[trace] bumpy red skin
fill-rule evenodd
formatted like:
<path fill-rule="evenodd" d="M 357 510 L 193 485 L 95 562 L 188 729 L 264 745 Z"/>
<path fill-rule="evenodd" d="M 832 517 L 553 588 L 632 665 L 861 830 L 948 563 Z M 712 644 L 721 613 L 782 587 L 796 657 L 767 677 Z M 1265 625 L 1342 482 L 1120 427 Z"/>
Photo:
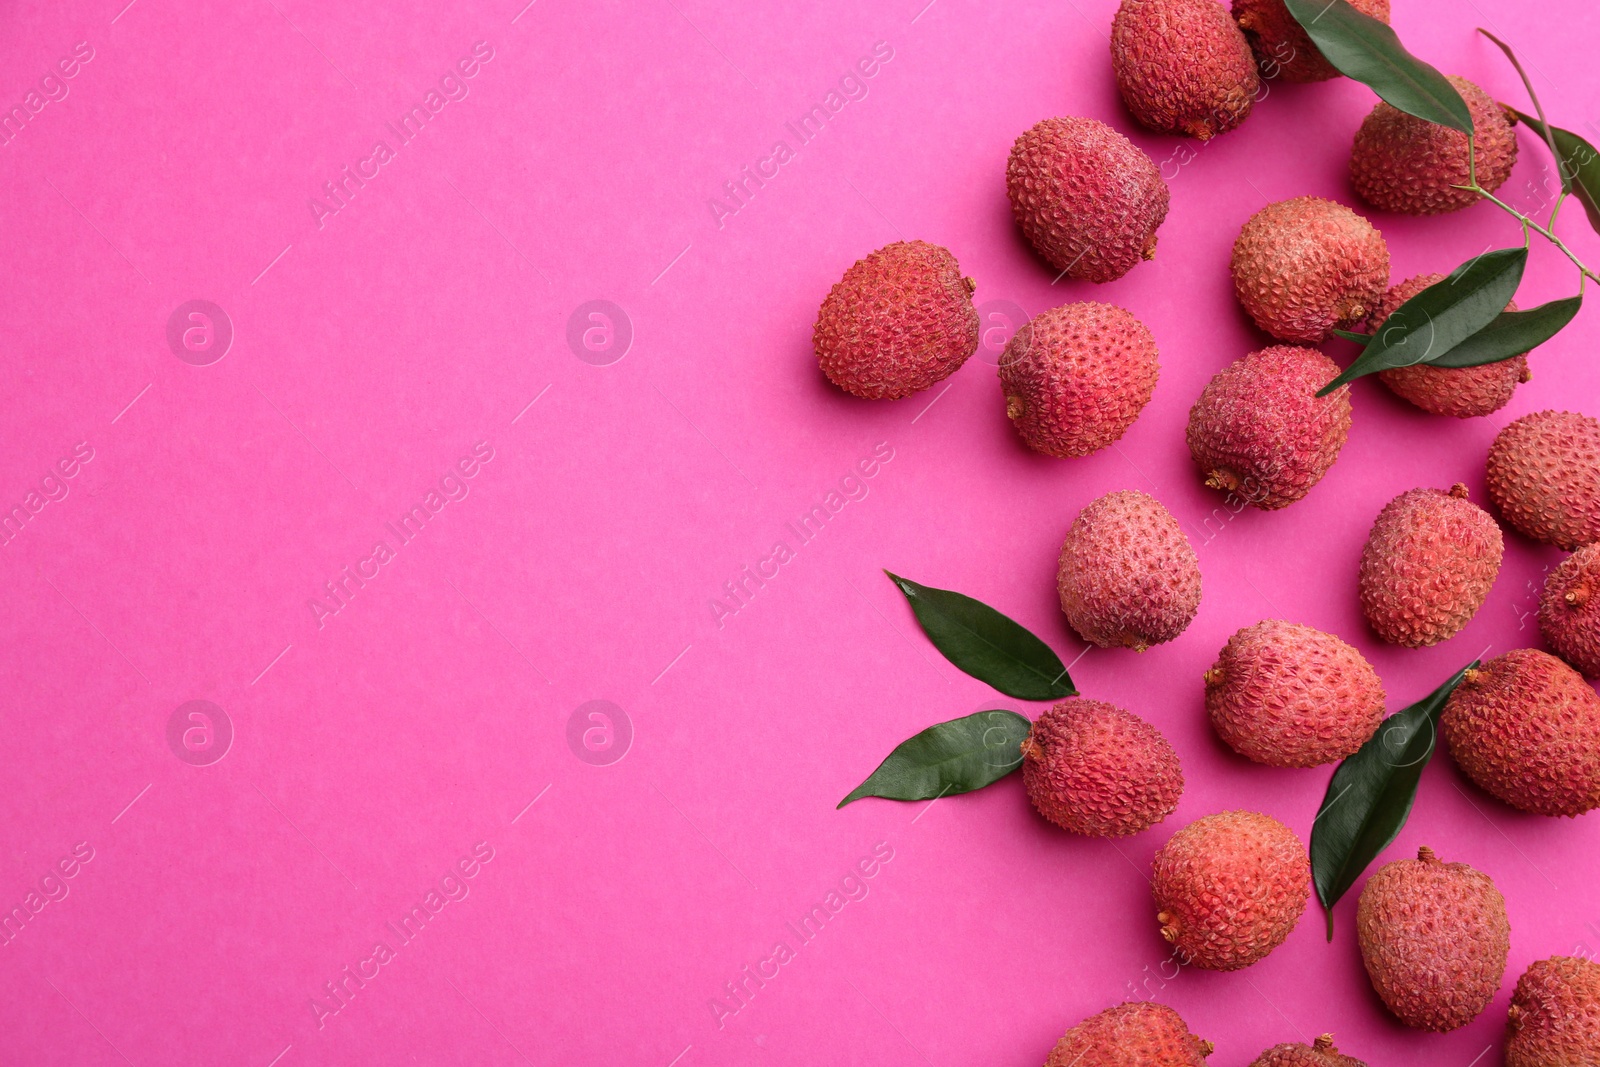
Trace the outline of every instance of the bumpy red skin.
<path fill-rule="evenodd" d="M 1121 277 L 1143 259 L 1154 258 L 1157 231 L 1169 209 L 1170 191 L 1151 158 L 1110 126 L 1091 118 L 1046 118 L 1016 139 L 1007 164 L 1007 190 L 1015 217 L 1025 237 L 1047 263 L 1070 278 L 1106 283 Z"/>
<path fill-rule="evenodd" d="M 1350 164 L 1351 182 L 1364 201 L 1378 209 L 1416 215 L 1430 215 L 1460 210 L 1479 201 L 1477 194 L 1450 186 L 1470 184 L 1468 139 L 1465 133 L 1405 114 L 1386 102 L 1380 102 L 1364 121 L 1356 134 Z M 1508 179 L 1517 157 L 1516 135 L 1505 111 L 1481 89 L 1463 77 L 1448 78 L 1468 104 L 1476 134 L 1476 177 L 1481 186 L 1492 193 Z"/>
<path fill-rule="evenodd" d="M 1261 86 L 1251 48 L 1240 29 L 1217 0 L 1123 0 L 1113 20 L 1111 35 L 1112 68 L 1124 100 L 1135 119 L 1152 130 L 1206 140 L 1236 127 L 1248 117 Z"/>
<path fill-rule="evenodd" d="M 1427 412 L 1459 418 L 1479 417 L 1497 411 L 1509 402 L 1518 384 L 1530 380 L 1526 353 L 1499 362 L 1464 368 L 1444 368 L 1421 363 L 1382 371 L 1377 377 L 1395 394 Z M 1433 273 L 1415 276 L 1390 288 L 1368 319 L 1367 330 L 1374 333 L 1399 306 L 1425 289 L 1445 279 L 1445 274 Z M 1506 307 L 1507 312 L 1518 310 L 1514 299 Z"/>
<path fill-rule="evenodd" d="M 1139 651 L 1177 637 L 1190 624 L 1199 607 L 1202 583 L 1195 552 L 1170 512 L 1155 498 L 1136 490 L 1108 493 L 1083 509 L 1070 527 L 1061 550 L 1058 567 L 1058 591 L 1063 612 L 1079 635 L 1101 647 L 1129 647 Z"/>
<path fill-rule="evenodd" d="M 1490 515 L 1467 498 L 1466 486 L 1458 485 L 1449 490 L 1413 489 L 1391 500 L 1377 516 L 1362 553 L 1359 572 L 1359 591 L 1363 611 L 1374 632 L 1387 641 L 1407 647 L 1424 647 L 1451 638 L 1472 619 L 1484 603 L 1500 570 L 1504 549 L 1502 533 Z"/>
<path fill-rule="evenodd" d="M 942 247 L 920 241 L 891 243 L 852 265 L 823 301 L 814 330 L 813 345 L 823 373 L 842 390 L 866 399 L 897 399 L 926 388 L 952 374 L 977 349 L 981 323 L 971 300 L 973 284 L 962 276 L 954 256 Z"/>
<path fill-rule="evenodd" d="M 1368 1067 L 1365 1063 L 1353 1057 L 1341 1054 L 1333 1045 L 1332 1035 L 1324 1034 L 1316 1039 L 1313 1045 L 1290 1043 L 1281 1044 L 1264 1052 L 1249 1067 Z"/>
<path fill-rule="evenodd" d="M 1517 809 L 1547 816 L 1576 816 L 1600 806 L 1600 698 L 1578 672 L 1552 655 L 1533 649 L 1518 649 L 1505 653 L 1468 675 L 1450 696 L 1440 720 L 1441 733 L 1458 765 L 1481 788 Z"/>
<path fill-rule="evenodd" d="M 1037 316 L 1012 336 L 997 368 L 1007 404 L 1006 412 L 1021 437 L 1033 450 L 1055 457 L 1086 456 L 1122 438 L 1152 396 L 1159 374 L 1158 350 L 1148 329 L 1126 310 L 1109 304 L 1086 302 L 1064 305 Z"/>
<path fill-rule="evenodd" d="M 1190 413 L 1186 439 L 1193 458 L 1210 487 L 1234 494 L 1247 503 L 1264 510 L 1280 509 L 1306 496 L 1334 463 L 1347 439 L 1352 417 L 1347 385 L 1320 399 L 1314 394 L 1340 373 L 1338 365 L 1318 350 L 1278 345 L 1248 355 L 1218 373 L 1205 388 Z"/>
<path fill-rule="evenodd" d="M 1439 1032 L 1454 1030 L 1475 1019 L 1497 994 L 1507 961 L 1510 930 L 1504 898 L 1488 876 L 1461 862 L 1443 863 L 1425 846 L 1416 859 L 1395 860 L 1376 871 L 1363 889 L 1357 911 L 1357 935 L 1365 964 L 1376 992 L 1394 1014 L 1410 1027 Z"/>
<path fill-rule="evenodd" d="M 1339 73 L 1314 45 L 1305 31 L 1288 11 L 1283 0 L 1233 0 L 1232 12 L 1250 43 L 1259 61 L 1263 77 L 1268 80 L 1276 78 L 1295 83 L 1320 81 L 1338 77 Z M 1390 18 L 1390 0 L 1354 0 L 1353 5 L 1356 9 L 1387 24 Z"/>
<path fill-rule="evenodd" d="M 1036 809 L 1051 822 L 1071 832 L 1098 837 L 1123 837 L 1144 831 L 1174 811 L 1183 793 L 1183 777 L 1177 753 L 1155 727 L 1129 712 L 1108 703 L 1076 697 L 1056 704 L 1037 717 L 1023 746 L 1023 777 L 1026 790 Z"/>
<path fill-rule="evenodd" d="M 1504 427 L 1490 447 L 1487 465 L 1487 490 L 1503 518 L 1525 536 L 1569 550 L 1600 540 L 1600 420 L 1581 414 L 1546 410 L 1521 417 Z"/>
<path fill-rule="evenodd" d="M 1178 831 L 1155 856 L 1152 886 L 1163 938 L 1173 945 L 1180 961 L 1215 970 L 1236 970 L 1261 960 L 1289 936 L 1307 905 L 1311 872 L 1305 847 L 1288 827 L 1266 815 L 1232 810 L 1203 818 Z"/>
<path fill-rule="evenodd" d="M 1583 546 L 1550 573 L 1546 580 L 1540 606 L 1539 619 L 1544 639 L 1556 653 L 1570 665 L 1591 678 L 1600 677 L 1600 543 Z"/>
<path fill-rule="evenodd" d="M 1533 963 L 1518 980 L 1508 1013 L 1508 1035 L 1505 1048 L 1505 1067 L 1589 1067 L 1600 1062 L 1600 964 L 1582 958 L 1557 956 Z"/>
<path fill-rule="evenodd" d="M 1348 207 L 1325 199 L 1307 196 L 1269 204 L 1244 224 L 1233 248 L 1231 267 L 1237 298 L 1259 327 L 1280 340 L 1309 343 L 1325 341 L 1335 328 L 1351 327 L 1364 320 L 1383 295 L 1389 283 L 1389 252 L 1381 233 Z"/>
<path fill-rule="evenodd" d="M 1130 1002 L 1103 1011 L 1074 1026 L 1057 1042 L 1046 1061 L 1045 1067 L 1203 1067 L 1212 1044 L 1193 1035 L 1179 1014 L 1171 1008 L 1152 1002 Z"/>
<path fill-rule="evenodd" d="M 1268 620 L 1236 631 L 1221 651 L 1215 665 L 1206 673 L 1205 705 L 1217 734 L 1238 753 L 1259 763 L 1283 767 L 1310 767 L 1340 760 L 1354 753 L 1375 733 L 1384 716 L 1386 694 L 1376 672 L 1355 648 L 1333 635 L 1306 626 L 1278 620 Z"/>

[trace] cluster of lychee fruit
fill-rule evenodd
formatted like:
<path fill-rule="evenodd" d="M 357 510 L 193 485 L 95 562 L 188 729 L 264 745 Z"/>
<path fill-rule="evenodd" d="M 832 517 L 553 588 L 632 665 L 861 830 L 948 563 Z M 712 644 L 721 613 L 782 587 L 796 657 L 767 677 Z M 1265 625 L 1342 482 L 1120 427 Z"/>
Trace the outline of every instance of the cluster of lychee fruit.
<path fill-rule="evenodd" d="M 1382 997 L 1399 1015 L 1431 1029 L 1446 1029 L 1476 1014 L 1496 993 L 1507 953 L 1504 901 L 1485 877 L 1462 863 L 1445 864 L 1423 848 L 1416 860 L 1397 861 L 1373 876 L 1372 883 L 1384 878 L 1380 893 L 1364 892 L 1361 904 L 1364 922 L 1370 919 L 1376 932 L 1369 936 L 1363 925 L 1362 951 Z M 1600 1031 L 1600 964 L 1578 957 L 1557 956 L 1533 963 L 1518 980 L 1511 1002 L 1504 1062 L 1507 1067 L 1592 1067 Z M 1177 1011 L 1159 1003 L 1134 1001 L 1106 1009 L 1071 1027 L 1050 1052 L 1045 1067 L 1203 1067 L 1214 1045 L 1192 1033 Z M 1367 1067 L 1366 1062 L 1339 1052 L 1330 1033 L 1307 1043 L 1283 1043 L 1263 1051 L 1249 1067 Z M 1456 905 L 1490 926 L 1473 929 L 1453 924 L 1438 933 L 1422 923 Z M 1435 938 L 1452 933 L 1470 938 L 1463 943 L 1440 945 Z M 1440 990 L 1436 979 L 1449 968 L 1456 982 Z"/>
<path fill-rule="evenodd" d="M 1352 427 L 1348 385 L 1318 396 L 1340 368 L 1316 347 L 1342 329 L 1377 328 L 1399 305 L 1444 277 L 1431 273 L 1390 285 L 1388 246 L 1377 229 L 1349 207 L 1309 195 L 1267 205 L 1244 223 L 1231 253 L 1234 293 L 1255 324 L 1277 341 L 1226 366 L 1205 386 L 1189 415 L 1187 445 L 1204 484 L 1265 511 L 1305 498 L 1336 461 Z M 1440 729 L 1457 763 L 1484 790 L 1525 812 L 1574 816 L 1600 806 L 1600 698 L 1580 674 L 1600 675 L 1600 420 L 1547 410 L 1512 421 L 1495 440 L 1486 462 L 1489 496 L 1506 524 L 1525 536 L 1573 552 L 1548 578 L 1538 617 L 1552 654 L 1519 648 L 1468 672 L 1444 708 Z M 1110 33 L 1113 74 L 1132 117 L 1152 130 L 1208 140 L 1241 124 L 1258 100 L 1261 76 L 1317 82 L 1337 74 L 1281 0 L 1233 0 L 1231 13 L 1215 0 L 1122 0 Z M 1426 850 L 1375 872 L 1360 895 L 1357 935 L 1374 989 L 1397 1017 L 1420 1029 L 1453 1030 L 1478 1015 L 1500 987 L 1510 942 L 1504 900 L 1486 875 Z M 1233 634 L 1204 678 L 1206 710 L 1219 737 L 1246 758 L 1277 767 L 1311 767 L 1339 761 L 1361 749 L 1384 721 L 1385 690 L 1373 667 L 1344 639 L 1294 622 L 1268 619 Z M 1152 158 L 1107 124 L 1084 116 L 1041 120 L 1015 140 L 1006 169 L 1006 189 L 1019 230 L 1058 277 L 1108 283 L 1152 257 L 1171 197 Z M 813 342 L 823 374 L 842 390 L 867 399 L 900 399 L 952 375 L 980 344 L 973 285 L 945 247 L 906 240 L 879 249 L 850 267 L 821 304 Z M 1291 829 L 1265 814 L 1230 810 L 1183 827 L 1156 854 L 1152 879 L 1159 930 L 1184 963 L 1227 971 L 1254 964 L 1286 939 L 1306 908 L 1311 882 L 1307 850 Z M 1053 457 L 1087 456 L 1122 438 L 1151 398 L 1160 372 L 1153 335 L 1129 310 L 1089 300 L 1052 308 L 1020 327 L 1006 346 L 997 369 L 1007 417 L 1027 447 Z M 1403 491 L 1378 513 L 1357 568 L 1360 604 L 1375 635 L 1406 648 L 1431 645 L 1456 635 L 1483 605 L 1502 565 L 1503 537 L 1497 521 L 1457 486 Z M 1122 490 L 1093 501 L 1073 521 L 1060 551 L 1057 585 L 1063 614 L 1086 642 L 1141 651 L 1180 635 L 1197 613 L 1202 584 L 1196 554 L 1168 509 L 1146 493 Z M 1039 813 L 1067 831 L 1109 838 L 1141 832 L 1176 810 L 1184 785 L 1178 754 L 1154 726 L 1122 708 L 1074 697 L 1041 714 L 1022 745 L 1024 787 Z M 1452 77 L 1477 127 L 1474 167 L 1466 135 L 1379 103 L 1355 135 L 1349 173 L 1358 196 L 1377 209 L 1423 215 L 1459 210 L 1506 181 L 1517 154 L 1511 116 L 1475 85 Z M 1511 1066 L 1600 1064 L 1600 964 L 1559 957 L 1533 964 L 1516 987 L 1507 1056 Z M 1198 1064 L 1210 1050 L 1169 1007 L 1124 1003 L 1074 1026 L 1051 1053 L 1049 1067 Z M 1471 368 L 1410 365 L 1379 376 L 1396 395 L 1428 413 L 1469 419 L 1502 409 L 1528 374 L 1526 355 Z M 1265 1051 L 1255 1067 L 1362 1067 L 1323 1039 Z M 1387 23 L 1389 0 L 1353 0 L 1356 8 Z"/>

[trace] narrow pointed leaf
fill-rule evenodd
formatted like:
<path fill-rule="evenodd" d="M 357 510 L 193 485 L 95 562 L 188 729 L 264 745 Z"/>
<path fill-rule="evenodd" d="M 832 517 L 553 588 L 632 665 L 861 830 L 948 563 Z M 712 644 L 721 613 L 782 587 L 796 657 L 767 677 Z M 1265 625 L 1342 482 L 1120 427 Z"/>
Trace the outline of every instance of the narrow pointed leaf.
<path fill-rule="evenodd" d="M 1331 780 L 1320 811 L 1313 823 L 1310 847 L 1313 880 L 1319 900 L 1327 911 L 1328 937 L 1332 940 L 1332 908 L 1373 860 L 1396 838 L 1413 808 L 1420 776 L 1435 750 L 1438 720 L 1447 700 L 1468 670 L 1478 667 L 1476 659 L 1424 699 L 1385 719 L 1371 739 L 1338 767 Z"/>
<path fill-rule="evenodd" d="M 1503 312 L 1486 327 L 1440 357 L 1428 361 L 1430 365 L 1455 368 L 1476 366 L 1505 360 L 1528 352 L 1552 337 L 1569 323 L 1579 310 L 1582 300 L 1581 295 L 1553 301 L 1525 311 Z"/>
<path fill-rule="evenodd" d="M 1563 184 L 1583 206 L 1592 227 L 1600 233 L 1600 154 L 1586 139 L 1559 127 L 1551 126 L 1547 133 L 1558 151 L 1558 168 Z M 1517 111 L 1517 117 L 1541 138 L 1546 136 L 1544 124 L 1537 118 Z"/>
<path fill-rule="evenodd" d="M 1368 344 L 1372 339 L 1372 335 L 1337 329 L 1335 329 L 1331 332 L 1335 335 L 1362 345 Z"/>
<path fill-rule="evenodd" d="M 902 742 L 865 781 L 838 803 L 839 808 L 863 797 L 874 796 L 897 800 L 919 800 L 970 792 L 984 787 L 1017 770 L 1022 763 L 1021 744 L 1032 726 L 1027 718 L 1012 711 L 995 709 L 980 712 L 933 726 Z"/>
<path fill-rule="evenodd" d="M 1289 10 L 1330 63 L 1347 76 L 1372 88 L 1380 97 L 1403 112 L 1471 135 L 1474 129 L 1469 109 L 1457 91 L 1437 69 L 1407 51 L 1391 27 L 1355 9 L 1347 0 L 1285 0 Z"/>
<path fill-rule="evenodd" d="M 1490 251 L 1462 265 L 1443 280 L 1427 288 L 1401 305 L 1375 332 L 1359 357 L 1316 395 L 1323 396 L 1351 380 L 1383 370 L 1429 362 L 1445 354 L 1495 320 L 1510 302 L 1521 280 L 1528 256 L 1527 247 Z"/>
<path fill-rule="evenodd" d="M 956 592 L 924 586 L 885 571 L 907 599 L 922 629 L 938 650 L 960 670 L 1017 699 L 1041 701 L 1072 697 L 1078 693 L 1059 657 L 1042 640 L 1016 622 L 983 603 Z"/>

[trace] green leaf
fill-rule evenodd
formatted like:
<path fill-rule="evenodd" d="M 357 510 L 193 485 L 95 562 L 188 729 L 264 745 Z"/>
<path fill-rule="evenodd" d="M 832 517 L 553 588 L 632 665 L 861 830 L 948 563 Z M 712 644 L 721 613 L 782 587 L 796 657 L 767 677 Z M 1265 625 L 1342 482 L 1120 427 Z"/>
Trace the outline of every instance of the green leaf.
<path fill-rule="evenodd" d="M 1458 92 L 1437 69 L 1408 52 L 1390 26 L 1355 9 L 1345 0 L 1285 0 L 1289 10 L 1330 63 L 1347 76 L 1372 88 L 1380 97 L 1403 112 L 1471 135 L 1474 131 L 1470 111 Z"/>
<path fill-rule="evenodd" d="M 1434 361 L 1497 319 L 1514 296 L 1529 255 L 1526 247 L 1490 251 L 1462 265 L 1443 280 L 1421 291 L 1396 309 L 1374 333 L 1362 354 L 1344 371 L 1315 395 L 1324 396 L 1351 380 L 1384 370 Z"/>
<path fill-rule="evenodd" d="M 985 604 L 957 592 L 924 586 L 885 571 L 906 597 L 924 633 L 954 666 L 1016 699 L 1043 701 L 1075 696 L 1077 692 L 1062 661 L 1041 639 L 1019 624 Z"/>
<path fill-rule="evenodd" d="M 1455 368 L 1476 366 L 1505 360 L 1528 352 L 1553 336 L 1568 324 L 1577 313 L 1583 298 L 1579 295 L 1553 301 L 1525 311 L 1503 312 L 1487 326 L 1438 358 L 1429 360 L 1429 365 Z"/>
<path fill-rule="evenodd" d="M 1015 712 L 998 709 L 979 712 L 930 727 L 901 743 L 866 780 L 840 802 L 839 808 L 868 795 L 898 800 L 930 799 L 978 790 L 1012 773 L 1022 765 L 1021 744 L 1031 728 L 1030 720 Z"/>
<path fill-rule="evenodd" d="M 1558 168 L 1563 184 L 1582 204 L 1592 227 L 1600 233 L 1600 153 L 1582 137 L 1559 127 L 1551 126 L 1548 133 L 1558 151 Z M 1546 137 L 1545 125 L 1537 118 L 1516 110 L 1517 117 L 1542 138 Z"/>
<path fill-rule="evenodd" d="M 1342 330 L 1340 329 L 1335 329 L 1331 332 L 1337 336 L 1354 342 L 1363 345 L 1370 343 L 1372 339 L 1372 335 Z"/>
<path fill-rule="evenodd" d="M 1412 810 L 1421 773 L 1435 751 L 1438 719 L 1446 701 L 1468 671 L 1479 667 L 1476 659 L 1424 699 L 1385 719 L 1373 737 L 1340 764 L 1329 784 L 1323 805 L 1313 824 L 1310 847 L 1313 880 L 1318 897 L 1326 910 L 1329 941 L 1333 931 L 1333 906 L 1373 860 L 1396 838 Z"/>

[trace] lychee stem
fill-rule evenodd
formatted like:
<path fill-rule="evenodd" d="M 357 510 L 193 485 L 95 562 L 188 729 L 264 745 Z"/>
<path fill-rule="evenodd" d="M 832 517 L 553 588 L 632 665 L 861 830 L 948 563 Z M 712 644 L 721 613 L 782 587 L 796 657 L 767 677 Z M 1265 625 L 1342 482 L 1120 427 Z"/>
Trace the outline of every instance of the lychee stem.
<path fill-rule="evenodd" d="M 1480 26 L 1478 31 L 1500 48 L 1514 67 L 1526 88 L 1543 128 L 1544 140 L 1563 173 L 1563 190 L 1552 211 L 1548 226 L 1542 227 L 1480 187 L 1476 177 L 1475 156 L 1475 136 L 1468 134 L 1469 164 L 1469 185 L 1462 188 L 1475 193 L 1495 204 L 1518 219 L 1523 224 L 1525 245 L 1530 227 L 1550 241 L 1580 269 L 1580 297 L 1584 291 L 1588 279 L 1600 280 L 1600 276 L 1589 270 L 1553 232 L 1556 219 L 1567 194 L 1570 176 L 1567 172 L 1568 162 L 1563 159 L 1556 145 L 1553 132 L 1530 79 L 1510 46 Z"/>
<path fill-rule="evenodd" d="M 1457 499 L 1467 499 L 1469 492 L 1465 484 L 1461 483 L 1454 483 L 1449 491 L 1450 496 Z"/>
<path fill-rule="evenodd" d="M 1552 230 L 1535 222 L 1479 185 L 1476 176 L 1475 151 L 1475 137 L 1468 134 L 1469 164 L 1469 182 L 1466 186 L 1452 184 L 1451 188 L 1472 192 L 1501 208 L 1519 221 L 1524 228 L 1524 241 L 1526 246 L 1529 231 L 1537 232 L 1549 241 L 1571 261 L 1580 271 L 1580 297 L 1584 293 L 1587 280 L 1592 279 L 1600 281 L 1600 276 L 1588 268 Z"/>
<path fill-rule="evenodd" d="M 1207 473 L 1204 483 L 1207 487 L 1218 490 L 1231 491 L 1237 489 L 1240 483 L 1236 475 L 1230 471 L 1218 468 Z"/>
<path fill-rule="evenodd" d="M 1418 851 L 1418 860 L 1425 863 L 1438 863 L 1440 862 L 1432 849 L 1427 846 L 1421 846 Z"/>
<path fill-rule="evenodd" d="M 1318 1052 L 1325 1053 L 1336 1052 L 1332 1033 L 1325 1033 L 1316 1038 L 1313 1043 L 1313 1049 Z"/>
<path fill-rule="evenodd" d="M 1581 608 L 1587 603 L 1591 595 L 1591 590 L 1587 584 L 1580 584 L 1567 592 L 1562 599 L 1572 608 Z"/>
<path fill-rule="evenodd" d="M 1209 687 L 1214 687 L 1221 684 L 1224 680 L 1226 676 L 1225 671 L 1219 667 L 1213 667 L 1204 672 L 1203 677 L 1205 684 Z"/>

